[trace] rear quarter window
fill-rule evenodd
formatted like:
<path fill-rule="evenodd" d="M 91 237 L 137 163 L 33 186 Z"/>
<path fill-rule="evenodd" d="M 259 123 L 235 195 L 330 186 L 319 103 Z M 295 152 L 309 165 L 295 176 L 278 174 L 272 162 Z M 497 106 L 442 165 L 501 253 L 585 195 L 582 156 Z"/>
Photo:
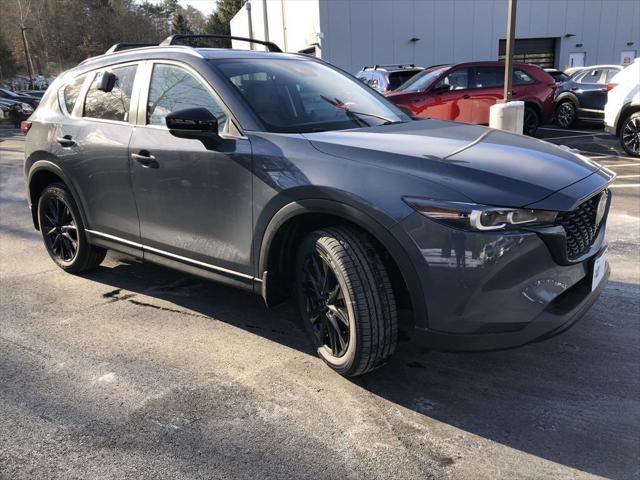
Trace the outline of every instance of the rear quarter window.
<path fill-rule="evenodd" d="M 70 114 L 73 110 L 83 84 L 86 78 L 86 75 L 81 75 L 59 89 L 58 94 L 60 107 L 64 113 Z"/>

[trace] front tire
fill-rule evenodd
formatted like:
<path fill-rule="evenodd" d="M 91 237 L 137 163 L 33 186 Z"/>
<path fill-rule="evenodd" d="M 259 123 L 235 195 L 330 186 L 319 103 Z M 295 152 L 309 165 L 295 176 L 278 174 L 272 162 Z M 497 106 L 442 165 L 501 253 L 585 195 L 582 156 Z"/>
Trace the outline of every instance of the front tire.
<path fill-rule="evenodd" d="M 619 136 L 619 138 L 621 145 L 627 154 L 634 157 L 640 157 L 640 112 L 635 112 L 626 119 L 621 126 Z"/>
<path fill-rule="evenodd" d="M 65 271 L 72 273 L 79 273 L 96 268 L 105 258 L 106 250 L 89 244 L 86 238 L 83 223 L 76 203 L 64 184 L 60 183 L 50 184 L 45 188 L 39 198 L 38 205 L 38 220 L 40 228 L 47 251 L 54 262 Z"/>
<path fill-rule="evenodd" d="M 384 364 L 394 352 L 396 347 L 398 318 L 391 281 L 378 253 L 367 235 L 355 229 L 347 227 L 333 227 L 312 232 L 303 241 L 297 254 L 296 273 L 298 303 L 305 328 L 321 359 L 335 371 L 346 377 L 362 375 Z"/>

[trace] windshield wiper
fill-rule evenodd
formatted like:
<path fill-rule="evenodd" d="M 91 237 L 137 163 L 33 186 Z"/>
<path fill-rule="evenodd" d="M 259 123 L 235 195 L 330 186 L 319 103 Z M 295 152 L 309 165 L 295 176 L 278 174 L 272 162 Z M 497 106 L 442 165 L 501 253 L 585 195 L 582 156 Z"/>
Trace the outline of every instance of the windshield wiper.
<path fill-rule="evenodd" d="M 383 121 L 382 125 L 387 125 L 397 123 L 403 123 L 400 121 L 395 121 L 380 115 L 370 113 L 354 111 L 349 109 L 344 106 L 345 104 L 338 99 L 332 100 L 322 95 L 321 94 L 320 98 L 328 103 L 345 112 L 348 116 L 354 120 L 360 121 L 366 125 L 364 126 L 371 126 L 367 122 L 360 118 L 357 118 L 358 115 L 366 116 L 378 119 Z"/>

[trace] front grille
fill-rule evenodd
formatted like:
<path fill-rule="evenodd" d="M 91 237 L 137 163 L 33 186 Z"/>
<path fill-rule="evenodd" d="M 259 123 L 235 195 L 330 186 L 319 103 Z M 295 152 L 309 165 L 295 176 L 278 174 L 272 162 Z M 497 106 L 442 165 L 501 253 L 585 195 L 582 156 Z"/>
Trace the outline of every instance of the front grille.
<path fill-rule="evenodd" d="M 596 217 L 598 206 L 602 194 L 593 197 L 579 205 L 576 209 L 568 212 L 559 212 L 556 222 L 565 228 L 567 244 L 567 256 L 570 260 L 574 260 L 587 252 L 595 240 L 599 232 L 600 225 L 596 223 Z"/>

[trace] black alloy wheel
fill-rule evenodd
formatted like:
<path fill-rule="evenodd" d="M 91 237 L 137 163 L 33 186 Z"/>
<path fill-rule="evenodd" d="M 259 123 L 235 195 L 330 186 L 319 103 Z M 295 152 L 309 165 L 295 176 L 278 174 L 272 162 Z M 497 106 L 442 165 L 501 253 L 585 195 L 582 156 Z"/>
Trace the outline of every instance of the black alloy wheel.
<path fill-rule="evenodd" d="M 365 233 L 347 225 L 326 228 L 312 232 L 302 240 L 296 257 L 296 276 L 298 305 L 304 326 L 320 358 L 335 371 L 348 377 L 364 374 L 386 363 L 396 349 L 398 320 L 394 293 L 390 278 L 372 239 Z"/>
<path fill-rule="evenodd" d="M 529 136 L 533 136 L 535 135 L 540 124 L 539 114 L 531 107 L 525 107 L 524 113 L 523 126 L 523 133 Z"/>
<path fill-rule="evenodd" d="M 302 268 L 301 287 L 305 295 L 305 310 L 307 319 L 311 325 L 312 331 L 316 338 L 316 343 L 329 350 L 334 357 L 339 358 L 346 353 L 350 338 L 350 330 L 349 315 L 343 290 L 330 264 L 330 260 L 321 253 L 317 251 L 311 253 L 305 260 Z"/>
<path fill-rule="evenodd" d="M 569 100 L 560 103 L 557 107 L 555 117 L 557 125 L 563 128 L 569 128 L 576 123 L 576 108 L 573 102 Z"/>
<path fill-rule="evenodd" d="M 627 118 L 623 123 L 620 130 L 620 144 L 628 155 L 636 157 L 640 156 L 640 112 L 636 112 Z"/>
<path fill-rule="evenodd" d="M 63 200 L 56 196 L 50 196 L 44 201 L 43 210 L 43 216 L 41 226 L 47 248 L 56 258 L 63 262 L 70 263 L 76 257 L 78 250 L 78 234 L 76 221 L 69 206 L 65 204 Z"/>
<path fill-rule="evenodd" d="M 39 226 L 47 251 L 54 262 L 64 270 L 74 274 L 90 270 L 98 266 L 105 258 L 106 250 L 89 244 L 85 234 L 83 222 L 75 201 L 63 183 L 55 183 L 46 187 L 40 195 L 37 208 Z"/>

